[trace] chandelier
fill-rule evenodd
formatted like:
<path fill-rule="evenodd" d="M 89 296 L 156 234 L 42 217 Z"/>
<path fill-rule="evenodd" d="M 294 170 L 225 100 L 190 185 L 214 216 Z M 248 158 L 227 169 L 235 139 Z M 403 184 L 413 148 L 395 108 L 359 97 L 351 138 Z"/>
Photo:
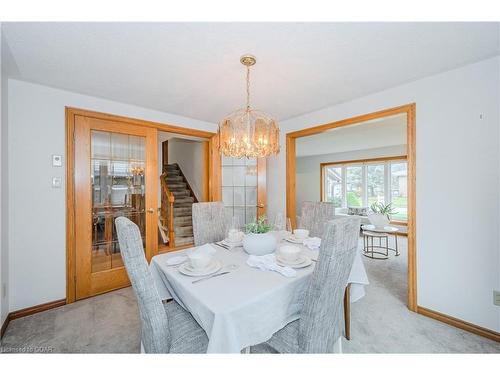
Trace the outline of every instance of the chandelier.
<path fill-rule="evenodd" d="M 219 149 L 222 154 L 229 157 L 240 158 L 262 158 L 279 153 L 279 127 L 277 121 L 264 112 L 250 108 L 250 67 L 256 63 L 256 58 L 251 55 L 245 55 L 240 58 L 240 62 L 247 68 L 246 81 L 246 88 L 247 94 L 246 107 L 237 110 L 227 116 L 219 122 L 218 132 L 219 138 Z"/>

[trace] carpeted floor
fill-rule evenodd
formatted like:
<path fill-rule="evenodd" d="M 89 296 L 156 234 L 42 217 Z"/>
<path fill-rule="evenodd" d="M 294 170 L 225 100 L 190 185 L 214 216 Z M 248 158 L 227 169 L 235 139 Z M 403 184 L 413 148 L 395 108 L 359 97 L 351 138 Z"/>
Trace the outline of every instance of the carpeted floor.
<path fill-rule="evenodd" d="M 343 351 L 349 353 L 500 353 L 500 344 L 411 312 L 406 307 L 406 238 L 400 238 L 401 256 L 382 261 L 362 257 L 371 283 L 366 289 L 366 296 L 352 305 L 351 311 L 352 325 L 351 341 L 343 340 Z M 2 352 L 14 351 L 21 347 L 25 351 L 112 353 L 137 353 L 140 349 L 140 326 L 137 307 L 134 294 L 130 287 L 31 316 L 15 320 L 10 323 L 2 341 Z M 267 345 L 260 345 L 252 348 L 252 352 L 259 353 L 273 352 Z"/>

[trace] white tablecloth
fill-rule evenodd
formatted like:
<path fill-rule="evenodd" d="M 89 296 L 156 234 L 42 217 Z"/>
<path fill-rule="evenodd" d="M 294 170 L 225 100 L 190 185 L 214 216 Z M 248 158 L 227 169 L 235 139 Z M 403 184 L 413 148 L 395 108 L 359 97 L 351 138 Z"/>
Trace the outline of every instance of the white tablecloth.
<path fill-rule="evenodd" d="M 314 266 L 297 270 L 297 277 L 287 278 L 275 272 L 261 270 L 249 267 L 246 263 L 248 256 L 241 247 L 231 251 L 215 246 L 216 251 L 215 258 L 221 261 L 226 269 L 230 265 L 238 265 L 237 269 L 228 274 L 195 284 L 191 282 L 196 279 L 181 274 L 176 267 L 167 266 L 165 262 L 168 257 L 177 255 L 187 250 L 160 255 L 153 257 L 150 266 L 161 299 L 173 298 L 194 316 L 196 320 L 206 332 L 209 339 L 207 353 L 238 353 L 244 348 L 267 341 L 274 333 L 299 317 L 301 306 L 301 299 Z M 368 279 L 359 253 L 358 252 L 348 281 L 351 285 L 351 303 L 364 296 L 364 285 L 368 285 Z M 314 260 L 318 257 L 318 252 L 303 248 Z"/>

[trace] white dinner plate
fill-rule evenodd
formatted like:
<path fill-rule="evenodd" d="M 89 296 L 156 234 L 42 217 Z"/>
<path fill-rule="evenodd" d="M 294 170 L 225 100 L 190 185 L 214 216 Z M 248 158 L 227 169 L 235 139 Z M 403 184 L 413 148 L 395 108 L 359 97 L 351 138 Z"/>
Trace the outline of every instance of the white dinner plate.
<path fill-rule="evenodd" d="M 285 263 L 289 265 L 294 265 L 299 264 L 304 262 L 305 258 L 305 254 L 299 253 L 297 259 L 292 261 L 288 260 L 286 260 L 284 256 L 278 251 L 275 255 L 276 257 L 276 259 L 278 259 L 283 263 Z"/>
<path fill-rule="evenodd" d="M 230 239 L 225 239 L 222 241 L 220 241 L 224 244 L 230 247 L 239 247 L 243 246 L 243 245 L 242 241 L 232 242 L 228 240 Z"/>
<path fill-rule="evenodd" d="M 287 266 L 293 268 L 303 268 L 308 266 L 312 264 L 312 260 L 310 258 L 303 254 L 301 254 L 299 258 L 301 258 L 299 262 L 290 263 L 281 259 L 280 255 L 276 256 L 276 258 L 277 264 L 281 266 Z"/>
<path fill-rule="evenodd" d="M 303 244 L 303 241 L 310 237 L 307 237 L 303 239 L 297 239 L 293 234 L 286 238 L 286 241 L 293 243 L 299 244 Z"/>
<path fill-rule="evenodd" d="M 189 262 L 184 263 L 178 268 L 179 272 L 185 275 L 194 277 L 205 276 L 210 275 L 219 271 L 222 267 L 222 263 L 218 260 L 212 260 L 212 261 L 208 266 L 203 269 L 193 269 L 189 263 Z"/>

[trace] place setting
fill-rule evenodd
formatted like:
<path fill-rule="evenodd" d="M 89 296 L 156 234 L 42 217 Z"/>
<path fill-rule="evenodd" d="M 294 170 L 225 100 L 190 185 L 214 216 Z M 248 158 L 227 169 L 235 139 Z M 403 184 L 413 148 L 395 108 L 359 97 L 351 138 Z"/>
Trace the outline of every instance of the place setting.
<path fill-rule="evenodd" d="M 240 230 L 239 217 L 233 217 L 230 224 L 225 237 L 222 241 L 216 242 L 215 241 L 214 245 L 224 248 L 230 251 L 236 248 L 243 246 L 243 240 L 245 233 Z"/>
<path fill-rule="evenodd" d="M 237 268 L 237 265 L 233 264 L 225 266 L 222 262 L 214 257 L 216 250 L 208 244 L 206 244 L 199 247 L 189 250 L 184 254 L 169 257 L 165 262 L 166 266 L 169 267 L 176 268 L 179 273 L 185 276 L 192 277 L 197 277 L 198 279 L 192 281 L 193 284 L 215 277 L 221 276 L 229 273 Z"/>
<path fill-rule="evenodd" d="M 283 240 L 290 243 L 304 246 L 311 250 L 319 250 L 321 243 L 321 239 L 318 237 L 309 237 L 309 230 L 303 229 L 295 229 L 286 236 Z M 313 261 L 317 261 L 314 258 Z"/>
<path fill-rule="evenodd" d="M 303 244 L 305 240 L 309 238 L 309 230 L 303 229 L 295 229 L 289 236 L 285 238 L 286 241 L 297 244 Z"/>
<path fill-rule="evenodd" d="M 291 225 L 287 223 L 287 235 L 283 238 L 281 236 L 284 232 L 284 221 L 282 216 L 278 214 L 274 226 L 268 225 L 266 217 L 261 217 L 246 227 L 246 234 L 243 240 L 243 247 L 245 252 L 249 254 L 247 261 L 247 265 L 265 271 L 275 271 L 286 277 L 296 277 L 296 270 L 310 266 L 313 262 L 297 244 L 301 244 L 307 238 L 309 234 L 307 230 L 299 231 L 296 236 L 303 236 L 302 241 L 291 244 L 285 244 L 281 243 L 282 239 L 288 239 L 296 233 L 291 231 Z"/>
<path fill-rule="evenodd" d="M 277 250 L 275 255 L 277 264 L 281 266 L 290 267 L 296 269 L 304 268 L 309 266 L 312 264 L 313 260 L 304 253 L 300 247 L 292 245 L 281 245 Z"/>

